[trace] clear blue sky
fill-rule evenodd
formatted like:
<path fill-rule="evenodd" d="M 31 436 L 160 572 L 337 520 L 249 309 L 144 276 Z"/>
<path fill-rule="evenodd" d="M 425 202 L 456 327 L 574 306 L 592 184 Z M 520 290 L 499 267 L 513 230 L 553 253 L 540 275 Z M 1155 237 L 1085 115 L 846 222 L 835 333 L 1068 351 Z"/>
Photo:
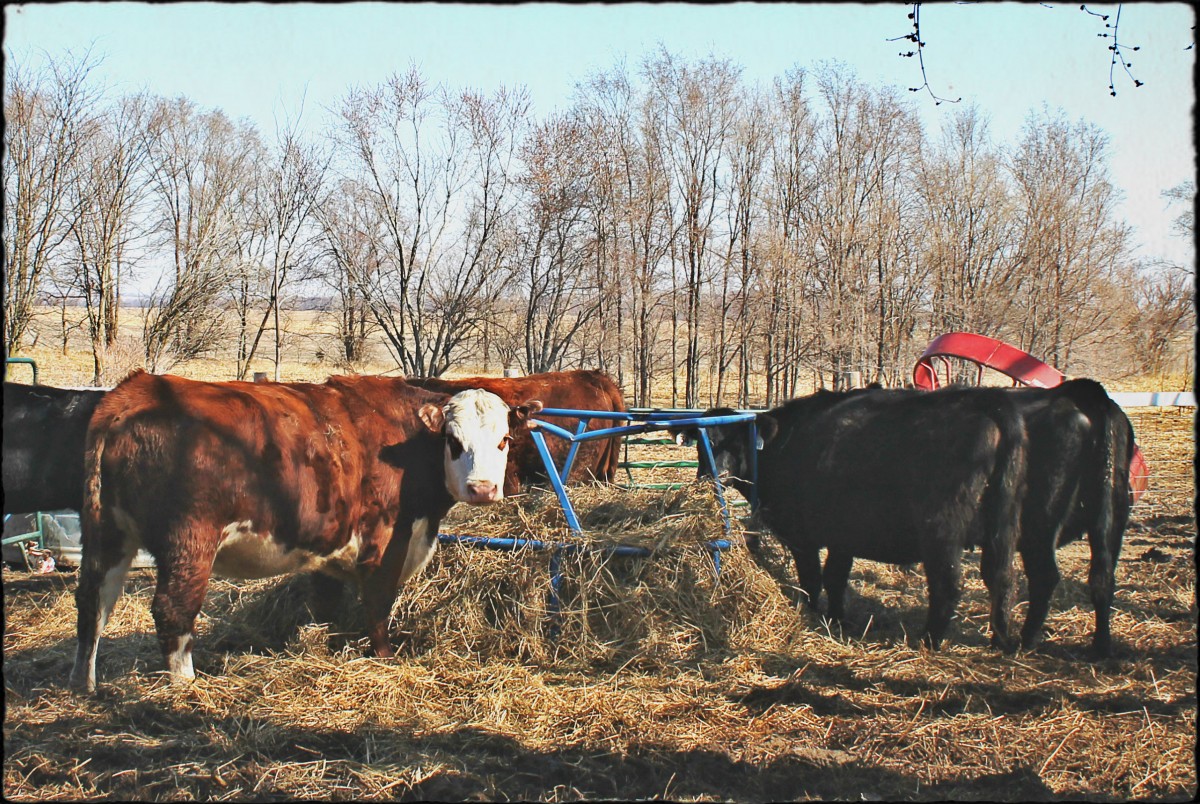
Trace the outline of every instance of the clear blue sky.
<path fill-rule="evenodd" d="M 897 56 L 910 43 L 888 40 L 910 32 L 909 4 L 564 4 L 532 3 L 503 6 L 435 3 L 253 4 L 34 3 L 5 6 L 5 52 L 25 62 L 91 48 L 104 59 L 96 74 L 116 91 L 145 88 L 165 96 L 185 95 L 201 105 L 253 120 L 265 134 L 273 131 L 275 114 L 294 116 L 303 97 L 306 123 L 323 124 L 325 113 L 350 86 L 374 84 L 414 63 L 426 78 L 450 87 L 490 90 L 502 85 L 528 87 L 538 118 L 569 103 L 575 82 L 624 58 L 633 67 L 661 42 L 673 54 L 693 58 L 711 54 L 740 63 L 748 80 L 767 82 L 793 66 L 810 67 L 827 58 L 845 61 L 866 81 L 905 88 L 921 84 L 918 62 Z M 1125 4 L 1120 27 L 1121 44 L 1141 46 L 1132 56 L 1134 75 L 1146 85 L 1135 89 L 1121 70 L 1116 74 L 1117 98 L 1108 95 L 1109 58 L 1104 22 L 1079 10 L 1079 3 L 931 3 L 922 5 L 921 20 L 929 80 L 939 95 L 976 103 L 990 118 L 995 140 L 1014 143 L 1027 115 L 1044 104 L 1101 126 L 1112 138 L 1112 177 L 1126 198 L 1120 210 L 1133 227 L 1142 258 L 1192 262 L 1195 246 L 1170 233 L 1170 223 L 1179 210 L 1169 210 L 1160 192 L 1196 175 L 1192 130 L 1194 99 L 1194 13 L 1183 3 Z M 926 93 L 914 93 L 931 134 L 956 106 L 935 104 Z M 1115 18 L 1115 3 L 1090 7 Z"/>

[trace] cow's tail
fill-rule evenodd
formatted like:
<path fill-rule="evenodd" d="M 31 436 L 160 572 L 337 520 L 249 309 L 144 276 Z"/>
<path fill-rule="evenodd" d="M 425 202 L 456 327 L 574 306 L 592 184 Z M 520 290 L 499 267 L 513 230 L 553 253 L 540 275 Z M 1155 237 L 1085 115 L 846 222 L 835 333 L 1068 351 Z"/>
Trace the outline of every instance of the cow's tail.
<path fill-rule="evenodd" d="M 1082 504 L 1089 533 L 1111 544 L 1114 531 L 1121 530 L 1128 517 L 1130 502 L 1130 472 L 1134 443 L 1132 427 L 1127 417 L 1111 400 L 1102 385 L 1092 380 L 1081 379 L 1070 382 L 1069 397 L 1091 422 L 1086 465 L 1090 474 L 1084 485 Z"/>
<path fill-rule="evenodd" d="M 994 547 L 1000 547 L 1005 541 L 1015 549 L 1016 538 L 1020 532 L 1021 504 L 1025 494 L 1028 440 L 1023 420 L 1015 407 L 1006 405 L 992 417 L 998 427 L 999 437 L 996 453 L 996 462 L 982 499 L 985 525 L 984 541 Z"/>
<path fill-rule="evenodd" d="M 84 555 L 99 555 L 102 530 L 101 515 L 102 468 L 106 443 L 105 428 L 91 428 L 87 434 L 84 458 L 83 496 L 80 521 L 81 527 L 81 541 Z"/>
<path fill-rule="evenodd" d="M 1092 649 L 1099 655 L 1107 655 L 1111 649 L 1110 615 L 1115 591 L 1115 571 L 1132 503 L 1130 483 L 1130 466 L 1135 445 L 1132 426 L 1124 412 L 1112 401 L 1100 384 L 1090 380 L 1072 381 L 1071 399 L 1091 421 L 1089 452 L 1086 462 L 1090 476 L 1084 482 L 1082 506 L 1091 550 L 1091 559 L 1088 582 L 1096 619 Z"/>
<path fill-rule="evenodd" d="M 1017 642 L 1011 637 L 1009 622 L 1015 588 L 1014 562 L 1020 533 L 1021 511 L 1026 489 L 1028 440 L 1024 422 L 1015 405 L 1003 404 L 991 416 L 999 429 L 995 463 L 981 502 L 983 551 L 981 558 L 981 569 L 988 586 L 992 603 L 991 610 L 992 644 L 1005 650 L 1015 649 Z"/>
<path fill-rule="evenodd" d="M 616 479 L 620 461 L 622 440 L 619 436 L 606 439 L 606 445 L 600 463 L 600 475 L 598 479 L 605 483 L 613 483 Z"/>
<path fill-rule="evenodd" d="M 607 438 L 607 446 L 600 463 L 601 473 L 599 479 L 606 483 L 611 483 L 615 481 L 618 473 L 624 439 L 620 437 Z M 607 391 L 613 412 L 626 412 L 627 410 L 622 391 L 611 379 L 604 377 L 602 383 Z"/>

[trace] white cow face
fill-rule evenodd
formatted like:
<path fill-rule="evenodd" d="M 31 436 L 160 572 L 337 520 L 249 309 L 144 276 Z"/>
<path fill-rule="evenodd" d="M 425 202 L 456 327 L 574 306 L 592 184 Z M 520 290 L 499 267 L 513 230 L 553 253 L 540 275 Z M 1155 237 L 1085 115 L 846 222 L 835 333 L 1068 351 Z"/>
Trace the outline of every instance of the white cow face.
<path fill-rule="evenodd" d="M 444 455 L 445 481 L 447 489 L 456 500 L 473 504 L 489 504 L 503 499 L 504 479 L 511 440 L 510 428 L 516 426 L 531 426 L 528 416 L 542 407 L 540 402 L 534 401 L 514 409 L 494 394 L 480 389 L 470 389 L 454 395 L 442 408 L 430 404 L 424 405 L 420 411 L 421 417 L 431 430 L 443 432 L 445 440 Z"/>

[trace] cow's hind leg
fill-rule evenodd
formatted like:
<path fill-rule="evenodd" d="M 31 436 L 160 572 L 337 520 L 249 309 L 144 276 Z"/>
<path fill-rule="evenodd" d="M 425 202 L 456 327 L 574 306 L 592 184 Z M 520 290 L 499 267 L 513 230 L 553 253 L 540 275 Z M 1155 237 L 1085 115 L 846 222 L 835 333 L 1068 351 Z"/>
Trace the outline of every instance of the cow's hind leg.
<path fill-rule="evenodd" d="M 100 637 L 123 590 L 124 581 L 137 550 L 136 544 L 127 543 L 121 534 L 110 528 L 98 544 L 85 539 L 85 552 L 82 558 L 76 595 L 78 644 L 75 661 L 70 677 L 70 686 L 94 693 L 96 686 L 96 656 Z"/>
<path fill-rule="evenodd" d="M 929 609 L 923 642 L 930 648 L 935 650 L 939 647 L 955 611 L 961 591 L 961 551 L 955 548 L 945 551 L 937 551 L 932 555 L 925 557 L 924 564 L 928 587 Z"/>
<path fill-rule="evenodd" d="M 1043 627 L 1048 613 L 1052 595 L 1060 580 L 1060 574 L 1057 567 L 1054 542 L 1046 539 L 1037 539 L 1033 545 L 1024 545 L 1021 550 L 1022 563 L 1028 580 L 1029 604 L 1021 636 L 1022 647 L 1027 650 L 1035 649 L 1043 637 Z M 1026 534 L 1026 538 L 1032 539 L 1041 534 Z"/>
<path fill-rule="evenodd" d="M 1095 630 L 1092 649 L 1094 654 L 1100 658 L 1108 657 L 1112 651 L 1111 630 L 1111 610 L 1115 592 L 1115 566 L 1120 547 L 1120 534 L 1115 541 L 1107 534 L 1095 535 L 1089 531 L 1089 539 L 1091 543 L 1091 560 L 1088 580 L 1091 598 L 1095 613 Z"/>
<path fill-rule="evenodd" d="M 156 589 L 151 607 L 161 651 L 173 681 L 195 679 L 192 656 L 195 621 L 203 602 L 209 584 L 218 538 L 215 529 L 199 523 L 191 523 L 177 529 L 163 543 L 169 547 L 155 556 L 158 569 Z"/>
<path fill-rule="evenodd" d="M 1016 641 L 1012 638 L 1010 619 L 1013 600 L 1013 546 L 1011 541 L 993 545 L 985 545 L 982 551 L 980 566 L 982 576 L 989 593 L 991 607 L 990 612 L 991 642 L 992 646 L 1009 653 L 1016 649 Z"/>

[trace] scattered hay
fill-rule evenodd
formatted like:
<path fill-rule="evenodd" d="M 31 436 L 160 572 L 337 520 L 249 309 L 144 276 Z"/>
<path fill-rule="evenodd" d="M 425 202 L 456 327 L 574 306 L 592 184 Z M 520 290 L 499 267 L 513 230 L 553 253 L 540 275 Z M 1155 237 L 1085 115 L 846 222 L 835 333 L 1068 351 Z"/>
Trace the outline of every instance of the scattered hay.
<path fill-rule="evenodd" d="M 74 654 L 74 576 L 5 572 L 4 676 L 6 699 L 3 793 L 7 799 L 287 799 L 560 800 L 665 798 L 671 800 L 920 799 L 1044 800 L 1062 797 L 1189 800 L 1196 791 L 1196 618 L 1193 525 L 1188 508 L 1137 506 L 1119 569 L 1113 629 L 1118 655 L 1099 663 L 1086 660 L 1094 620 L 1086 588 L 1087 545 L 1073 544 L 1058 553 L 1064 580 L 1054 598 L 1045 647 L 1036 653 L 1006 656 L 987 648 L 987 598 L 973 553 L 966 556 L 964 597 L 946 648 L 933 654 L 913 644 L 926 615 L 924 575 L 870 562 L 855 562 L 842 631 L 800 613 L 790 558 L 770 537 L 753 556 L 736 528 L 717 577 L 705 542 L 726 537 L 710 490 L 693 483 L 675 493 L 572 487 L 571 497 L 594 545 L 633 544 L 654 548 L 652 559 L 573 551 L 561 553 L 557 614 L 550 602 L 550 552 L 525 548 L 501 552 L 448 543 L 397 600 L 392 635 L 399 656 L 387 661 L 366 657 L 361 605 L 348 592 L 332 625 L 311 625 L 304 577 L 237 585 L 214 580 L 198 627 L 196 683 L 174 686 L 165 680 L 149 609 L 154 574 L 134 571 L 100 648 L 100 694 L 82 697 L 63 688 Z M 551 494 L 533 493 L 487 509 L 455 508 L 444 532 L 575 543 Z"/>

